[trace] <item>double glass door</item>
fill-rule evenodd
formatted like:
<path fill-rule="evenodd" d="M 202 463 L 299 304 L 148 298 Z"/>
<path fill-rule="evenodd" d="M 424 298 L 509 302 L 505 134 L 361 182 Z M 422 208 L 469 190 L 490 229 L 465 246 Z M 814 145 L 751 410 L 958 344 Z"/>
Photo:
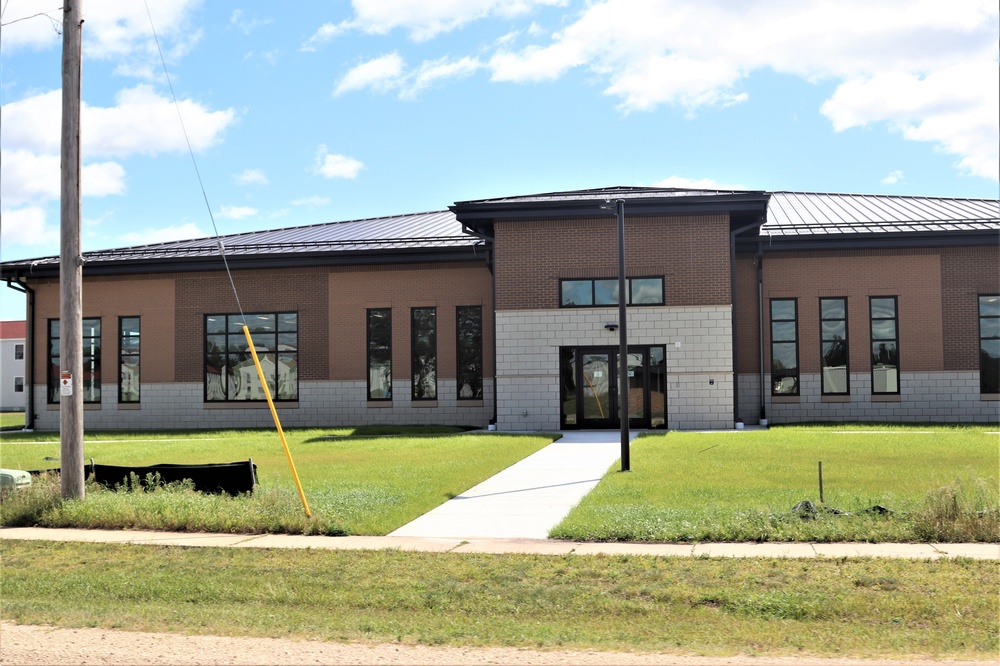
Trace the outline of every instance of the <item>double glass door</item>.
<path fill-rule="evenodd" d="M 561 349 L 562 403 L 561 426 L 565 428 L 620 428 L 619 405 L 619 350 L 614 347 L 574 347 Z M 629 348 L 627 357 L 629 426 L 637 428 L 649 428 L 664 427 L 666 419 L 664 346 L 639 346 Z"/>

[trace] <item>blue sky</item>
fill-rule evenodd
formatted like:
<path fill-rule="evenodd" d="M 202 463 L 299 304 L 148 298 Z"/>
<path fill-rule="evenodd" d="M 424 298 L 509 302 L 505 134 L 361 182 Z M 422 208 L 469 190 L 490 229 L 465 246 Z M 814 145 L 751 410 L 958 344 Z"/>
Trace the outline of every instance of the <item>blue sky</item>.
<path fill-rule="evenodd" d="M 993 0 L 772 0 L 765 2 L 726 0 L 368 0 L 282 3 L 181 0 L 148 2 L 136 1 L 84 0 L 82 243 L 86 250 L 212 235 L 211 210 L 220 234 L 440 209 L 460 200 L 615 185 L 710 187 L 997 198 L 1000 95 L 998 8 Z M 0 260 L 58 255 L 61 12 L 38 0 L 4 0 L 0 45 Z M 0 319 L 23 319 L 23 298 L 0 285 Z M 178 108 L 192 146 L 210 207 L 206 207 L 178 117 Z M 151 32 L 154 25 L 177 100 L 176 107 Z"/>

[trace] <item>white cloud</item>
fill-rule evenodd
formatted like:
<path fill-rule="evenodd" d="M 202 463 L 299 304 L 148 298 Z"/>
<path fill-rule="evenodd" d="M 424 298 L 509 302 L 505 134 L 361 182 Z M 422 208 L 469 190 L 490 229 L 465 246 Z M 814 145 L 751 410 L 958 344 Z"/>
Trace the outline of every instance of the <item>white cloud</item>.
<path fill-rule="evenodd" d="M 125 245 L 140 245 L 208 237 L 196 224 L 188 223 L 183 225 L 158 228 L 149 228 L 134 232 L 130 232 L 119 236 L 118 241 Z"/>
<path fill-rule="evenodd" d="M 457 29 L 473 21 L 488 17 L 508 18 L 526 14 L 540 6 L 566 4 L 564 0 L 352 0 L 356 17 L 345 25 L 373 34 L 385 34 L 396 28 L 408 30 L 415 41 L 429 40 L 439 34 Z"/>
<path fill-rule="evenodd" d="M 295 199 L 290 202 L 292 206 L 300 206 L 315 207 L 328 205 L 331 201 L 329 197 L 315 195 L 313 196 Z"/>
<path fill-rule="evenodd" d="M 354 179 L 364 167 L 363 163 L 355 159 L 339 154 L 329 154 L 325 145 L 320 145 L 317 154 L 315 162 L 315 171 L 326 178 L 341 178 Z"/>
<path fill-rule="evenodd" d="M 60 232 L 58 224 L 50 227 L 47 223 L 45 209 L 39 206 L 28 206 L 23 208 L 5 209 L 0 214 L 2 221 L 0 228 L 0 242 L 7 254 L 12 246 L 54 246 L 58 247 Z"/>
<path fill-rule="evenodd" d="M 266 185 L 270 182 L 264 172 L 258 169 L 245 169 L 242 173 L 238 174 L 233 177 L 235 182 L 240 185 Z"/>
<path fill-rule="evenodd" d="M 384 92 L 398 86 L 399 81 L 403 74 L 404 63 L 400 55 L 394 52 L 358 65 L 348 72 L 340 81 L 334 91 L 335 96 L 346 92 L 370 88 L 379 92 Z"/>
<path fill-rule="evenodd" d="M 61 180 L 60 159 L 59 155 L 40 155 L 24 150 L 4 151 L 0 167 L 0 194 L 7 205 L 18 205 L 56 200 L 60 197 Z M 101 162 L 82 165 L 80 178 L 82 195 L 97 197 L 125 193 L 125 169 L 117 162 Z"/>
<path fill-rule="evenodd" d="M 223 219 L 231 219 L 238 220 L 256 216 L 258 213 L 258 209 L 246 206 L 236 206 L 222 205 L 216 216 Z"/>
<path fill-rule="evenodd" d="M 323 24 L 300 48 L 299 51 L 312 52 L 317 51 L 320 46 L 332 40 L 350 28 L 350 24 L 346 22 L 341 24 L 327 23 Z"/>
<path fill-rule="evenodd" d="M 902 181 L 904 177 L 903 171 L 899 170 L 895 170 L 890 172 L 887 176 L 880 180 L 881 184 L 889 185 L 893 185 L 898 183 Z"/>
<path fill-rule="evenodd" d="M 760 2 L 733 3 L 720 0 L 675 0 L 668 2 L 605 0 L 591 3 L 559 31 L 547 38 L 531 34 L 537 42 L 517 48 L 509 41 L 501 44 L 488 62 L 493 80 L 523 83 L 555 80 L 575 68 L 586 68 L 604 84 L 604 92 L 618 99 L 624 112 L 652 109 L 664 104 L 679 106 L 691 113 L 705 106 L 726 106 L 747 101 L 748 95 L 740 89 L 742 81 L 759 69 L 793 75 L 812 81 L 832 81 L 839 86 L 822 108 L 838 130 L 883 121 L 911 140 L 929 141 L 944 152 L 957 155 L 959 168 L 979 176 L 997 180 L 998 112 L 998 70 L 995 39 L 1000 28 L 1000 12 L 993 0 L 912 0 L 904 9 L 894 0 L 814 0 L 796 3 Z"/>
<path fill-rule="evenodd" d="M 748 189 L 745 185 L 734 185 L 722 184 L 710 179 L 692 179 L 680 176 L 671 176 L 653 184 L 654 187 L 702 190 L 721 190 L 725 191 L 734 190 L 744 190 Z"/>
<path fill-rule="evenodd" d="M 53 7 L 44 4 L 40 5 L 36 0 L 5 0 L 3 7 L 3 33 L 0 42 L 0 52 L 7 53 L 22 49 L 34 49 L 39 50 L 56 47 L 61 44 L 61 29 L 63 14 L 60 7 Z"/>
<path fill-rule="evenodd" d="M 234 26 L 247 35 L 249 35 L 258 28 L 273 23 L 272 19 L 251 19 L 246 17 L 241 9 L 235 9 L 230 16 L 230 25 Z"/>

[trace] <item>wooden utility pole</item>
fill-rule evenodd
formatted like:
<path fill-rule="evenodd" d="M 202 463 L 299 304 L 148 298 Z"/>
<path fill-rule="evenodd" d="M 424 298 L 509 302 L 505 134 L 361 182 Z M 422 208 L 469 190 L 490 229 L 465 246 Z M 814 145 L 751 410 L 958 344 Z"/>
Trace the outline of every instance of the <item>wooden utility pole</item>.
<path fill-rule="evenodd" d="M 80 125 L 82 25 L 82 0 L 65 0 L 63 27 L 62 82 L 61 182 L 60 327 L 59 336 L 61 369 L 60 390 L 61 493 L 63 497 L 83 499 L 84 493 L 83 421 L 82 259 L 81 250 Z"/>

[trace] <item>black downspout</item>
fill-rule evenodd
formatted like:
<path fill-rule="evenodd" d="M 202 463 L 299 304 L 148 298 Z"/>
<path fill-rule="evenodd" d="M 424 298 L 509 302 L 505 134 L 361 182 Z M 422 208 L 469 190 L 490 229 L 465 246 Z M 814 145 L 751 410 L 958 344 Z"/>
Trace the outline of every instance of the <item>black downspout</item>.
<path fill-rule="evenodd" d="M 733 423 L 740 422 L 739 407 L 738 345 L 736 301 L 736 237 L 743 232 L 760 227 L 762 222 L 758 221 L 731 231 L 730 236 L 730 266 L 732 311 L 731 312 L 732 346 L 733 374 Z"/>
<path fill-rule="evenodd" d="M 766 410 L 765 384 L 764 380 L 765 374 L 764 360 L 765 356 L 764 337 L 764 311 L 763 288 L 763 244 L 758 242 L 757 256 L 758 304 L 759 346 L 760 402 L 760 420 L 767 419 Z"/>
<path fill-rule="evenodd" d="M 8 287 L 26 294 L 27 299 L 26 310 L 26 339 L 27 353 L 25 361 L 25 382 L 26 386 L 25 421 L 25 430 L 30 431 L 34 429 L 34 370 L 35 347 L 34 341 L 35 293 L 26 283 L 16 282 L 8 278 L 6 282 Z"/>

